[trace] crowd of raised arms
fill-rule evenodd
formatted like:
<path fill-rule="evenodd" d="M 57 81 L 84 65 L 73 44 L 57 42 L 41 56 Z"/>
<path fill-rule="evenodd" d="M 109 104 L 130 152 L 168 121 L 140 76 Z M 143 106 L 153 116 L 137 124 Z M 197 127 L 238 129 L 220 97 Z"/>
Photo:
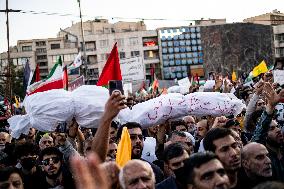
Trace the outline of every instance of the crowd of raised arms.
<path fill-rule="evenodd" d="M 100 120 L 100 126 L 96 129 L 88 129 L 79 126 L 75 118 L 68 124 L 66 132 L 53 132 L 45 133 L 32 128 L 27 135 L 22 134 L 18 139 L 12 138 L 9 132 L 9 127 L 1 128 L 0 137 L 0 189 L 48 189 L 52 188 L 57 189 L 155 189 L 260 189 L 265 188 L 284 189 L 284 127 L 284 86 L 274 82 L 273 77 L 273 72 L 267 72 L 255 78 L 250 85 L 245 85 L 243 81 L 225 82 L 219 77 L 215 77 L 215 85 L 209 91 L 227 93 L 233 92 L 235 96 L 246 104 L 246 108 L 237 116 L 229 115 L 216 117 L 208 116 L 187 115 L 178 119 L 168 120 L 161 124 L 143 128 L 139 123 L 133 122 L 122 124 L 115 118 L 121 110 L 130 107 L 161 95 L 156 93 L 142 96 L 128 95 L 127 98 L 118 91 L 114 91 L 107 100 L 103 114 Z M 128 129 L 131 142 L 131 159 L 123 167 L 117 166 L 116 159 L 117 150 L 124 126 Z M 190 87 L 190 93 L 198 92 L 200 86 L 196 84 Z"/>

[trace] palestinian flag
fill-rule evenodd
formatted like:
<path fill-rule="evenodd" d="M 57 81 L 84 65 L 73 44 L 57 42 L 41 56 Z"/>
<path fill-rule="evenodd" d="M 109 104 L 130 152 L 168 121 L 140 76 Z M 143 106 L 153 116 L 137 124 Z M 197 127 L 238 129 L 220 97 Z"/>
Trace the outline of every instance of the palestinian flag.
<path fill-rule="evenodd" d="M 41 80 L 37 82 L 32 84 L 33 85 L 28 86 L 27 91 L 27 95 L 31 95 L 38 92 L 43 92 L 48 90 L 57 89 L 62 89 L 63 87 L 63 73 L 62 62 L 61 57 L 59 57 L 56 64 L 54 66 L 48 76 L 45 80 Z"/>

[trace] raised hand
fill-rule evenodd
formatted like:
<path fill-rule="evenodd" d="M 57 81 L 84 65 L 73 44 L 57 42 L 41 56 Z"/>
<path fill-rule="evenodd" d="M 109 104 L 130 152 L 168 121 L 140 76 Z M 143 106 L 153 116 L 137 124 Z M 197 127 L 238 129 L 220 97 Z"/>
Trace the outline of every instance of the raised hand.
<path fill-rule="evenodd" d="M 264 82 L 263 81 L 259 81 L 259 82 L 255 84 L 254 88 L 254 92 L 258 95 L 260 95 L 262 93 L 264 85 Z"/>
<path fill-rule="evenodd" d="M 265 83 L 264 84 L 263 91 L 263 95 L 266 97 L 267 101 L 267 111 L 270 113 L 272 113 L 275 107 L 280 101 L 282 99 L 284 99 L 284 89 L 281 90 L 279 94 L 276 93 L 273 88 L 271 84 L 267 82 Z"/>
<path fill-rule="evenodd" d="M 126 103 L 126 99 L 124 95 L 123 95 L 118 91 L 114 91 L 108 100 L 105 105 L 105 108 L 104 115 L 103 115 L 105 119 L 109 119 L 111 120 L 117 116 L 120 110 L 121 110 L 127 107 Z"/>
<path fill-rule="evenodd" d="M 224 127 L 226 124 L 227 118 L 224 116 L 220 116 L 222 117 L 216 117 L 212 126 L 212 128 L 220 127 Z"/>
<path fill-rule="evenodd" d="M 71 167 L 73 171 L 76 187 L 78 189 L 110 189 L 109 185 L 107 181 L 107 176 L 105 172 L 105 170 L 100 167 L 100 162 L 98 157 L 95 153 L 91 153 L 86 160 L 79 157 L 73 157 L 71 160 Z"/>

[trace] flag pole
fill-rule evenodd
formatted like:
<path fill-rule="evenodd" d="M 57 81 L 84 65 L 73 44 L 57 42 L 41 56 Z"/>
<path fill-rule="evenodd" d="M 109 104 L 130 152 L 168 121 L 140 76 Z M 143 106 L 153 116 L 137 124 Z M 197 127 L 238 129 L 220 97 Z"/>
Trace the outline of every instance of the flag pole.
<path fill-rule="evenodd" d="M 88 84 L 88 77 L 87 72 L 88 68 L 87 64 L 85 44 L 84 35 L 83 27 L 82 16 L 81 9 L 81 5 L 80 1 L 82 0 L 77 0 L 79 5 L 80 19 L 80 26 L 82 39 L 82 43 L 83 57 L 82 62 L 83 60 L 84 69 L 84 73 L 86 81 L 86 84 Z"/>

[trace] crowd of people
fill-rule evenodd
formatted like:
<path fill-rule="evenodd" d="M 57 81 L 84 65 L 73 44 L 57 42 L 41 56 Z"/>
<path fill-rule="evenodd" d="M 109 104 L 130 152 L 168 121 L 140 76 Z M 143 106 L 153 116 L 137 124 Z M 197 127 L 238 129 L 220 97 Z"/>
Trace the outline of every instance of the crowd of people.
<path fill-rule="evenodd" d="M 74 188 L 81 189 L 171 189 L 253 189 L 271 188 L 284 189 L 284 167 L 283 112 L 284 94 L 284 86 L 273 82 L 273 72 L 268 72 L 261 75 L 250 86 L 240 82 L 224 82 L 220 77 L 216 77 L 214 87 L 207 91 L 220 92 L 232 92 L 248 106 L 238 116 L 224 115 L 219 117 L 187 115 L 179 119 L 168 120 L 164 123 L 144 129 L 139 123 L 131 122 L 122 125 L 119 121 L 113 120 L 123 108 L 136 106 L 135 104 L 154 98 L 160 94 L 153 94 L 142 97 L 132 95 L 127 98 L 118 91 L 114 91 L 105 105 L 105 109 L 100 121 L 100 126 L 96 129 L 83 128 L 73 119 L 65 132 L 58 132 L 44 133 L 31 127 L 28 135 L 22 135 L 17 139 L 11 137 L 8 127 L 1 128 L 0 137 L 0 189 L 16 188 L 21 189 L 70 189 Z M 131 159 L 121 168 L 116 163 L 116 154 L 123 127 L 127 128 L 130 136 L 131 144 Z M 199 85 L 190 87 L 190 92 L 195 92 L 199 90 Z"/>

